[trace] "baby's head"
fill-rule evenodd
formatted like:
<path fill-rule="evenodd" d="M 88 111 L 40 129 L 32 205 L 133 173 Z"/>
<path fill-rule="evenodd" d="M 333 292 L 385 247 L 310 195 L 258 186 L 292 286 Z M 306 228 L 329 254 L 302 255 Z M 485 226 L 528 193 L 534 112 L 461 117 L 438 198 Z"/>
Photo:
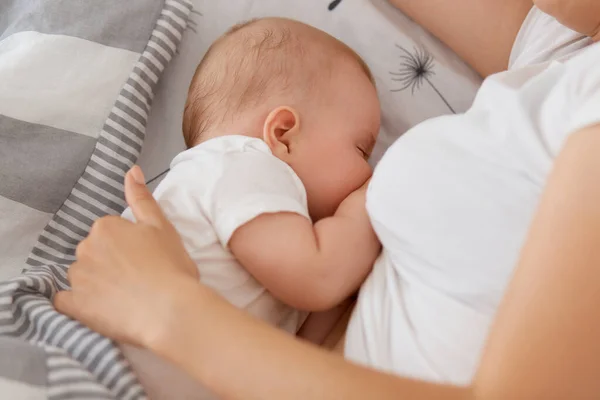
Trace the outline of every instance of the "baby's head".
<path fill-rule="evenodd" d="M 372 173 L 367 160 L 373 148 L 380 126 L 379 101 L 370 71 L 357 54 L 344 44 L 322 31 L 296 21 L 279 18 L 265 18 L 234 26 L 211 46 L 197 69 L 190 87 L 183 117 L 183 132 L 187 146 L 192 147 L 208 139 L 223 135 L 240 134 L 263 139 L 274 155 L 289 165 L 301 179 L 306 189 L 311 216 L 316 219 L 332 215 L 345 197 L 365 183 Z"/>

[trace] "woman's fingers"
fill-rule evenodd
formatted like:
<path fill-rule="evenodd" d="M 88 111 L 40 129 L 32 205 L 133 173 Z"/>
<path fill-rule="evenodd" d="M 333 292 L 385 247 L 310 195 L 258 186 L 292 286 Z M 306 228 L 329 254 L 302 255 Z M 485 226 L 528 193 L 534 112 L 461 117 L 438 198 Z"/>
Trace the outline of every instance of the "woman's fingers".
<path fill-rule="evenodd" d="M 92 329 L 116 340 L 142 345 L 164 329 L 164 321 L 170 319 L 169 312 L 160 314 L 156 311 L 164 308 L 169 299 L 178 297 L 182 282 L 188 280 L 197 284 L 197 268 L 187 253 L 178 233 L 166 218 L 146 187 L 139 167 L 134 167 L 125 177 L 125 195 L 138 223 L 133 223 L 117 216 L 108 216 L 98 219 L 93 225 L 87 238 L 80 243 L 76 250 L 77 261 L 69 268 L 68 276 L 72 290 L 56 294 L 53 301 L 57 310 L 79 321 Z"/>
<path fill-rule="evenodd" d="M 144 177 L 140 167 L 136 165 L 125 175 L 125 194 L 126 200 L 132 211 L 137 221 L 146 224 L 157 227 L 165 227 L 170 225 L 159 206 L 148 189 L 144 182 Z"/>
<path fill-rule="evenodd" d="M 72 291 L 61 291 L 56 293 L 53 299 L 54 306 L 59 312 L 68 316 L 74 319 L 77 310 L 74 304 L 73 295 Z"/>

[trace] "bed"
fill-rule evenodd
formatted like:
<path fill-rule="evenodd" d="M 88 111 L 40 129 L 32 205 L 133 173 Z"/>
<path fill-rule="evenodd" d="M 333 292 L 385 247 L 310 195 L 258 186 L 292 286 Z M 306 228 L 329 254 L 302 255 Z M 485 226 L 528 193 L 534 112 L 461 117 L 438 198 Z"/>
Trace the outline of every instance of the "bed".
<path fill-rule="evenodd" d="M 192 0 L 54 0 L 6 0 L 0 3 L 0 282 L 0 377 L 1 398 L 63 399 L 68 398 L 145 398 L 144 391 L 114 343 L 53 311 L 50 300 L 56 291 L 68 287 L 66 268 L 74 259 L 74 249 L 98 216 L 120 213 L 124 207 L 122 180 L 125 171 L 135 163 L 142 165 L 150 186 L 154 187 L 168 170 L 171 159 L 184 148 L 181 132 L 181 116 L 188 86 L 195 67 L 212 41 L 234 23 L 262 16 L 283 16 L 298 19 L 331 33 L 358 51 L 373 71 L 382 105 L 382 130 L 371 162 L 375 165 L 387 147 L 411 127 L 426 119 L 467 110 L 482 79 L 440 42 L 382 0 L 231 0 L 225 1 Z"/>

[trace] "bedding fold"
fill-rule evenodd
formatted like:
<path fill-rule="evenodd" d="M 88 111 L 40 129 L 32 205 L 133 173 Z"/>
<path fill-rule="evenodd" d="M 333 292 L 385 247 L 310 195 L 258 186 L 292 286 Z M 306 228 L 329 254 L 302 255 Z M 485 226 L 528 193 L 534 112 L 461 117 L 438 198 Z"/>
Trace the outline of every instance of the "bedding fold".
<path fill-rule="evenodd" d="M 124 209 L 123 180 L 125 173 L 138 159 L 144 142 L 147 120 L 155 90 L 165 68 L 174 56 L 186 27 L 191 5 L 188 0 L 132 0 L 125 4 L 117 0 L 88 1 L 62 0 L 47 2 L 36 0 L 8 0 L 0 4 L 0 111 L 0 206 L 1 230 L 0 279 L 28 265 L 21 274 L 0 283 L 0 397 L 15 399 L 145 399 L 146 394 L 120 350 L 112 341 L 55 310 L 51 302 L 57 291 L 69 289 L 67 271 L 78 243 L 86 236 L 94 220 L 108 214 L 118 214 Z"/>

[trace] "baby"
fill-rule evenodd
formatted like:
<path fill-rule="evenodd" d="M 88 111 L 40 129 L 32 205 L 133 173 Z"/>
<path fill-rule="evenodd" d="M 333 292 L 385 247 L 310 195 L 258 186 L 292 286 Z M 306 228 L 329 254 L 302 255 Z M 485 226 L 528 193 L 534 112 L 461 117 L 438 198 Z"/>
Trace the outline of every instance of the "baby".
<path fill-rule="evenodd" d="M 355 292 L 370 270 L 380 247 L 365 210 L 365 192 L 371 169 L 367 161 L 375 143 L 380 123 L 379 103 L 370 70 L 355 52 L 326 33 L 296 21 L 277 18 L 266 18 L 234 26 L 210 47 L 192 79 L 183 118 L 183 134 L 188 148 L 173 160 L 170 171 L 153 194 L 180 234 L 186 248 L 198 267 L 201 281 L 215 290 L 236 306 L 269 323 L 295 334 L 304 320 L 305 312 L 330 309 Z M 135 357 L 127 354 L 138 374 L 145 375 Z M 174 394 L 170 383 L 164 395 L 171 398 L 184 398 Z M 153 399 L 161 397 L 161 393 L 149 393 Z M 122 216 L 134 219 L 128 209 Z"/>

